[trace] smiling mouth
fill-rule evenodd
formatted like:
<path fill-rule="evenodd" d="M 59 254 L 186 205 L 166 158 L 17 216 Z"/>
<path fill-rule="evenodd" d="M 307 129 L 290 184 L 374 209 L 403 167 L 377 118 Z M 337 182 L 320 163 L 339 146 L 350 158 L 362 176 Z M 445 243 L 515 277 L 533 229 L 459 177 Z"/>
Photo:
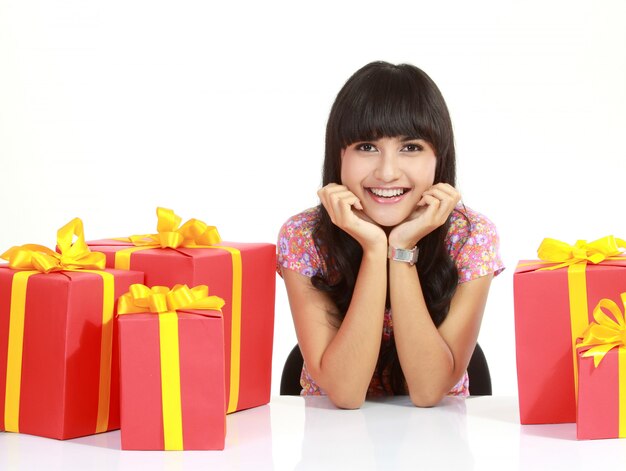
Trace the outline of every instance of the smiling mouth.
<path fill-rule="evenodd" d="M 394 198 L 403 195 L 410 190 L 406 188 L 367 188 L 367 191 L 380 198 Z"/>

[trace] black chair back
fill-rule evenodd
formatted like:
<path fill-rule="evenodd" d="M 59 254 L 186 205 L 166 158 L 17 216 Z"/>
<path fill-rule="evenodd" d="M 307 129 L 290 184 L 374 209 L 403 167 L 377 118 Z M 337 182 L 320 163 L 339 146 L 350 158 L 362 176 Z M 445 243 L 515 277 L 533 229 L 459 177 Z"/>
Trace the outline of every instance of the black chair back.
<path fill-rule="evenodd" d="M 469 387 L 470 395 L 475 396 L 481 396 L 492 395 L 492 388 L 490 372 L 488 366 L 485 355 L 479 344 L 477 344 L 468 365 Z M 281 378 L 280 391 L 280 395 L 299 395 L 301 391 L 300 378 L 303 365 L 303 358 L 297 343 L 286 359 Z"/>

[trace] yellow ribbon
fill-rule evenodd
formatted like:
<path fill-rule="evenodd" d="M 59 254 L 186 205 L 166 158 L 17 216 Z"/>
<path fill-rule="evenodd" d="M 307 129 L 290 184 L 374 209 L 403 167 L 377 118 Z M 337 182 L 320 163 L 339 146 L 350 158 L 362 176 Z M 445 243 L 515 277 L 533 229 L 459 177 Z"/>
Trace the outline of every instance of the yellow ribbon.
<path fill-rule="evenodd" d="M 538 249 L 538 255 L 540 259 L 552 263 L 556 263 L 556 265 L 544 268 L 542 269 L 551 270 L 562 268 L 574 264 L 584 262 L 589 262 L 597 264 L 621 254 L 623 249 L 626 249 L 626 241 L 612 236 L 607 236 L 592 242 L 588 243 L 584 240 L 580 240 L 573 246 L 565 242 L 549 238 L 545 238 Z"/>
<path fill-rule="evenodd" d="M 578 343 L 577 349 L 588 348 L 583 357 L 594 356 L 594 366 L 598 366 L 608 351 L 616 347 L 626 347 L 626 324 L 623 313 L 615 302 L 610 299 L 601 299 L 593 311 L 594 323 L 590 324 L 584 332 L 582 341 Z M 626 308 L 626 293 L 621 293 L 622 305 Z M 606 309 L 612 314 L 613 319 L 602 310 Z"/>
<path fill-rule="evenodd" d="M 130 270 L 130 258 L 133 252 L 156 248 L 198 248 L 211 246 L 221 242 L 221 238 L 215 226 L 210 226 L 197 219 L 190 219 L 181 226 L 181 218 L 169 209 L 157 207 L 157 234 L 134 235 L 120 240 L 128 242 L 135 246 L 117 251 L 115 255 L 115 268 Z"/>
<path fill-rule="evenodd" d="M 149 312 L 154 313 L 160 313 L 185 309 L 214 310 L 221 310 L 225 301 L 220 297 L 208 295 L 208 285 L 199 285 L 193 288 L 178 284 L 171 289 L 163 286 L 148 287 L 142 284 L 134 284 L 129 287 L 129 292 L 122 295 L 118 301 L 118 315 Z"/>
<path fill-rule="evenodd" d="M 221 310 L 224 304 L 224 300 L 216 296 L 208 296 L 208 286 L 200 285 L 190 289 L 187 285 L 176 285 L 171 290 L 167 287 L 157 286 L 150 288 L 141 284 L 132 284 L 129 291 L 118 300 L 118 315 L 151 312 L 159 315 L 159 329 L 163 423 L 164 437 L 164 449 L 169 450 L 184 450 L 183 438 L 181 389 L 178 326 L 178 318 L 175 310 L 188 309 L 213 310 Z"/>
<path fill-rule="evenodd" d="M 241 313 L 242 277 L 242 263 L 240 251 L 236 248 L 215 245 L 222 241 L 215 226 L 208 226 L 204 222 L 194 219 L 189 220 L 179 228 L 182 219 L 171 210 L 158 207 L 157 212 L 157 234 L 138 235 L 127 238 L 115 239 L 132 243 L 134 247 L 118 250 L 115 254 L 114 268 L 129 270 L 131 256 L 134 252 L 157 248 L 206 248 L 223 250 L 231 253 L 232 268 L 231 339 L 230 366 L 230 385 L 227 412 L 231 413 L 237 410 L 239 394 L 240 370 Z"/>
<path fill-rule="evenodd" d="M 222 241 L 215 226 L 209 226 L 200 220 L 194 219 L 189 220 L 180 226 L 182 219 L 173 212 L 173 210 L 157 207 L 157 234 L 134 235 L 129 237 L 130 242 L 135 246 L 148 247 L 152 248 L 157 247 L 165 248 L 192 247 L 196 247 L 202 245 L 214 245 Z"/>
<path fill-rule="evenodd" d="M 12 247 L 1 255 L 0 258 L 8 260 L 10 268 L 20 270 L 12 279 L 7 361 L 5 407 L 4 422 L 6 431 L 19 432 L 19 418 L 21 387 L 21 377 L 26 297 L 28 279 L 34 274 L 62 271 L 85 271 L 97 274 L 103 279 L 103 296 L 102 319 L 101 348 L 98 407 L 95 433 L 107 431 L 109 418 L 113 324 L 114 276 L 103 271 L 105 264 L 105 254 L 97 252 L 91 252 L 85 241 L 82 220 L 75 218 L 57 231 L 57 244 L 60 254 L 44 246 L 33 244 Z"/>
<path fill-rule="evenodd" d="M 229 396 L 227 408 L 227 414 L 237 410 L 238 405 L 240 381 L 241 359 L 241 315 L 242 293 L 242 281 L 243 271 L 241 254 L 239 250 L 233 247 L 221 246 L 210 247 L 210 248 L 229 252 L 231 256 L 232 276 L 231 307 L 231 340 L 230 363 Z"/>
<path fill-rule="evenodd" d="M 15 246 L 6 251 L 0 257 L 9 261 L 9 267 L 18 270 L 34 270 L 44 273 L 67 270 L 95 269 L 103 270 L 105 266 L 106 258 L 104 254 L 99 252 L 91 252 L 85 241 L 82 220 L 75 218 L 57 231 L 57 244 L 60 254 L 44 246 L 33 244 L 27 244 L 20 246 Z"/>
<path fill-rule="evenodd" d="M 595 367 L 597 367 L 611 349 L 618 347 L 618 376 L 619 424 L 618 437 L 626 438 L 626 324 L 624 313 L 612 299 L 602 299 L 594 309 L 593 314 L 595 322 L 589 325 L 583 334 L 583 338 L 578 344 L 577 349 L 587 349 L 581 356 L 586 357 L 593 357 Z M 622 304 L 626 312 L 626 292 L 621 294 Z M 613 319 L 602 310 L 606 309 L 612 314 Z"/>

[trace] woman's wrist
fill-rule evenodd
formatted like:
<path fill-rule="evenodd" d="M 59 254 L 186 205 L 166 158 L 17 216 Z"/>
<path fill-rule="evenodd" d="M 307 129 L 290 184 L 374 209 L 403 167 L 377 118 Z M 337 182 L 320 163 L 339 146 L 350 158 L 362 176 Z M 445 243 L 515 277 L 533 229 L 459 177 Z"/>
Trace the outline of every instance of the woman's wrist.
<path fill-rule="evenodd" d="M 374 258 L 374 259 L 379 258 L 386 258 L 388 248 L 386 240 L 383 240 L 378 243 L 371 245 L 363 246 L 363 256 Z"/>
<path fill-rule="evenodd" d="M 405 239 L 401 238 L 393 237 L 392 233 L 389 238 L 388 245 L 391 247 L 398 249 L 411 250 L 416 246 L 420 239 L 418 238 Z"/>

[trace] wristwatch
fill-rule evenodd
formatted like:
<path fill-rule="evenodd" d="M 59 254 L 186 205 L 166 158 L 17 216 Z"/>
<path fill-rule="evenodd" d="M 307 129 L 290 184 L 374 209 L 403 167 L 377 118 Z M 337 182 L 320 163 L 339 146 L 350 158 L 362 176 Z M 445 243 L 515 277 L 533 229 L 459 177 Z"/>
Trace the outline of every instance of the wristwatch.
<path fill-rule="evenodd" d="M 408 263 L 412 266 L 417 262 L 418 258 L 419 250 L 417 246 L 410 250 L 406 249 L 397 248 L 390 246 L 388 248 L 388 258 L 395 261 L 403 262 Z"/>

